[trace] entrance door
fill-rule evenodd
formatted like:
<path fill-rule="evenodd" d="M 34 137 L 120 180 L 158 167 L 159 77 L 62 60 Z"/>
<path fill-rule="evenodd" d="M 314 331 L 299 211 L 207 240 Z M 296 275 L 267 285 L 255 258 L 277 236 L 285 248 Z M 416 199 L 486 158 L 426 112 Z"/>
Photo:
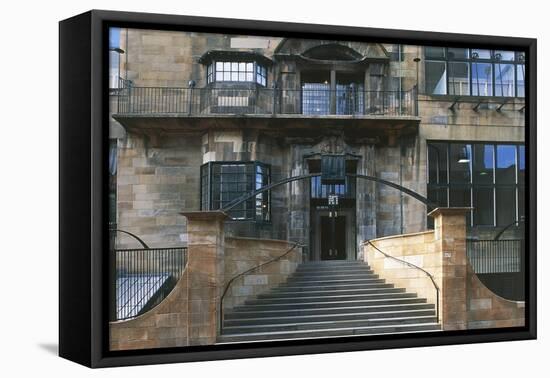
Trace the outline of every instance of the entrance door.
<path fill-rule="evenodd" d="M 346 259 L 346 216 L 341 216 L 334 218 L 327 216 L 321 216 L 321 260 L 342 260 Z"/>

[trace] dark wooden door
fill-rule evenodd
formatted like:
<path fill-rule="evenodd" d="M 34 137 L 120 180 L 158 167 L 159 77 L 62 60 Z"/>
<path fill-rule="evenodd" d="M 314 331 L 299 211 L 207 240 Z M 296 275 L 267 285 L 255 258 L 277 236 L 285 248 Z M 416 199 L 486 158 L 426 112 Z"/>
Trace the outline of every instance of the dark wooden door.
<path fill-rule="evenodd" d="M 341 216 L 334 218 L 327 216 L 321 216 L 321 225 L 320 229 L 321 233 L 321 260 L 342 260 L 346 259 L 346 216 Z"/>

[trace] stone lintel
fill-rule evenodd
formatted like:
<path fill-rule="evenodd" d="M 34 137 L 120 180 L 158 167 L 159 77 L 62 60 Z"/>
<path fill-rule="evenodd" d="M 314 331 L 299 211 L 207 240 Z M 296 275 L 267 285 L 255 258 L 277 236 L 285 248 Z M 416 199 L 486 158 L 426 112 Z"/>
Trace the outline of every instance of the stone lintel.
<path fill-rule="evenodd" d="M 215 220 L 222 221 L 229 218 L 228 214 L 220 210 L 216 210 L 214 211 L 189 211 L 179 213 L 184 216 L 189 220 L 194 221 L 202 221 Z"/>

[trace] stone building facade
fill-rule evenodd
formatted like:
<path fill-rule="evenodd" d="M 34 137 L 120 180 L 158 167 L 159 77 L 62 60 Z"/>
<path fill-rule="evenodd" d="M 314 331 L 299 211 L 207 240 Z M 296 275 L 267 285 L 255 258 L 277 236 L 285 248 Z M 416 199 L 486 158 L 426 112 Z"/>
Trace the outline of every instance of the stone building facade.
<path fill-rule="evenodd" d="M 113 220 L 119 228 L 133 233 L 155 247 L 183 246 L 187 245 L 186 221 L 181 212 L 221 209 L 249 191 L 292 177 L 311 176 L 276 187 L 241 204 L 229 212 L 234 219 L 225 224 L 229 236 L 289 240 L 303 243 L 305 260 L 342 259 L 354 260 L 361 257 L 363 240 L 424 231 L 431 227 L 426 204 L 392 187 L 353 175 L 362 175 L 385 180 L 411 190 L 442 206 L 473 207 L 468 220 L 470 238 L 487 238 L 505 229 L 508 234 L 519 233 L 522 210 L 525 129 L 523 89 L 524 65 L 521 53 L 355 42 L 275 38 L 129 29 L 117 30 L 123 54 L 119 55 L 121 81 L 112 91 L 110 132 L 116 169 L 113 173 Z M 326 184 L 321 177 L 324 156 L 339 156 L 348 175 L 344 183 Z M 132 248 L 136 242 L 122 234 L 117 237 L 117 248 Z M 514 198 L 513 214 L 500 208 Z M 330 208 L 328 199 L 336 197 L 339 206 Z"/>

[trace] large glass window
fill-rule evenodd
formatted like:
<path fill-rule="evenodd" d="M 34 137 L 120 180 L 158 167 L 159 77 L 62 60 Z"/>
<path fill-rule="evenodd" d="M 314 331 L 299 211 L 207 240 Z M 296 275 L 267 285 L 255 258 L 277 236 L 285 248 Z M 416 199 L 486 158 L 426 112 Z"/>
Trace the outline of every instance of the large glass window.
<path fill-rule="evenodd" d="M 512 145 L 498 145 L 497 147 L 496 182 L 500 184 L 514 184 L 516 181 L 516 147 Z"/>
<path fill-rule="evenodd" d="M 249 193 L 270 183 L 270 166 L 259 162 L 210 162 L 201 166 L 201 210 L 216 210 L 224 208 L 234 201 Z M 270 192 L 268 191 L 259 194 L 255 197 L 249 199 L 230 210 L 229 214 L 233 219 L 240 220 L 270 221 Z"/>
<path fill-rule="evenodd" d="M 426 92 L 430 94 L 447 94 L 447 87 L 446 62 L 434 61 L 426 61 Z"/>
<path fill-rule="evenodd" d="M 525 65 L 523 64 L 518 64 L 516 67 L 516 72 L 517 82 L 516 86 L 517 90 L 517 96 L 520 97 L 524 97 L 525 95 Z"/>
<path fill-rule="evenodd" d="M 449 74 L 449 89 L 448 93 L 455 95 L 470 95 L 470 77 L 469 64 L 465 62 L 448 62 Z"/>
<path fill-rule="evenodd" d="M 428 199 L 440 206 L 447 206 L 474 207 L 468 219 L 468 224 L 476 226 L 506 226 L 520 219 L 524 213 L 525 145 L 480 143 L 428 142 Z"/>
<path fill-rule="evenodd" d="M 221 61 L 217 61 L 207 65 L 207 83 L 216 82 L 222 82 L 226 81 L 231 82 L 255 82 L 263 86 L 267 86 L 267 68 L 255 62 L 241 62 Z"/>
<path fill-rule="evenodd" d="M 500 63 L 495 65 L 495 96 L 501 96 L 510 97 L 514 96 L 514 64 L 506 64 Z"/>
<path fill-rule="evenodd" d="M 472 95 L 477 96 L 490 96 L 493 94 L 493 90 L 492 63 L 476 63 L 472 63 Z"/>
<path fill-rule="evenodd" d="M 425 86 L 427 94 L 442 95 L 459 95 L 517 97 L 524 97 L 525 93 L 524 76 L 525 78 L 524 54 L 512 51 L 457 48 L 425 47 Z"/>

